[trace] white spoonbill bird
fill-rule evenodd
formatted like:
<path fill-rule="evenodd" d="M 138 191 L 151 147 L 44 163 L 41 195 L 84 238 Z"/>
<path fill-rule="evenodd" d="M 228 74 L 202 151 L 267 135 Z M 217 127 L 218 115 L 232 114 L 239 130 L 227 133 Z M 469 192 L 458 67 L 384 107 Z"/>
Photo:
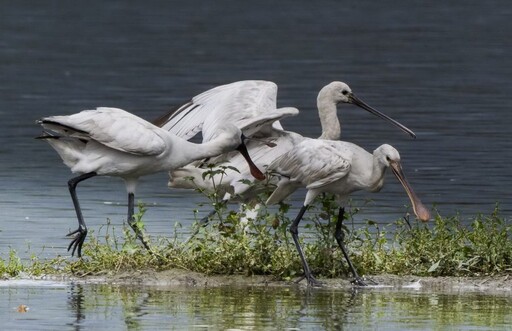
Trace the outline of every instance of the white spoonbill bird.
<path fill-rule="evenodd" d="M 73 248 L 72 255 L 76 252 L 81 256 L 81 249 L 87 234 L 87 230 L 76 193 L 76 187 L 78 183 L 94 176 L 120 176 L 125 182 L 128 195 L 128 221 L 146 247 L 148 247 L 139 231 L 134 227 L 133 220 L 135 191 L 139 177 L 146 175 L 181 167 L 195 160 L 215 156 L 238 148 L 253 166 L 245 147 L 242 133 L 236 126 L 229 124 L 217 127 L 217 131 L 208 142 L 201 144 L 191 143 L 172 134 L 165 130 L 121 109 L 100 107 L 94 110 L 87 110 L 68 116 L 54 116 L 42 118 L 36 122 L 44 128 L 43 135 L 37 138 L 46 140 L 54 148 L 71 171 L 80 175 L 69 180 L 68 185 L 78 220 L 78 229 L 67 235 L 76 235 L 67 249 Z"/>
<path fill-rule="evenodd" d="M 251 114 L 258 114 L 250 118 L 263 117 L 267 114 L 276 114 L 281 109 L 290 110 L 295 108 L 277 108 L 277 84 L 267 81 L 241 81 L 220 86 L 205 92 L 192 99 L 197 101 L 204 112 L 209 109 L 214 110 L 217 114 L 224 111 L 235 119 L 247 117 Z M 334 81 L 323 87 L 320 91 L 317 98 L 317 105 L 322 131 L 320 139 L 339 140 L 341 133 L 340 121 L 337 114 L 337 105 L 342 103 L 353 104 L 395 125 L 412 137 L 416 136 L 411 130 L 393 119 L 370 106 L 356 96 L 347 84 L 339 81 Z M 265 126 L 253 135 L 273 142 L 276 147 L 270 147 L 259 141 L 247 141 L 247 147 L 252 159 L 259 168 L 264 167 L 299 143 L 304 138 L 300 134 L 283 130 L 278 122 L 274 122 L 273 126 Z M 215 188 L 227 192 L 223 200 L 226 204 L 232 196 L 237 196 L 245 200 L 250 200 L 254 192 L 251 185 L 247 185 L 247 181 L 254 182 L 248 167 L 240 156 L 233 152 L 210 161 L 214 163 L 223 162 L 219 166 L 234 166 L 239 172 L 227 169 L 221 183 L 219 174 L 213 178 L 216 184 Z M 175 187 L 192 189 L 199 188 L 210 192 L 214 189 L 211 180 L 205 180 L 202 174 L 210 169 L 199 168 L 197 164 L 192 164 L 183 168 L 170 171 L 169 187 Z M 214 210 L 201 220 L 202 225 L 207 223 L 209 218 L 213 216 Z M 178 114 L 185 122 L 188 115 L 182 111 Z M 189 105 L 187 109 L 191 109 L 193 105 Z M 188 178 L 194 178 L 193 182 Z"/>
<path fill-rule="evenodd" d="M 410 199 L 415 214 L 421 221 L 428 221 L 431 217 L 430 212 L 421 202 L 406 179 L 401 167 L 400 156 L 397 150 L 391 146 L 386 144 L 380 146 L 371 154 L 355 144 L 349 142 L 314 139 L 304 139 L 303 141 L 271 163 L 268 169 L 280 178 L 277 187 L 268 199 L 266 203 L 270 205 L 280 202 L 300 187 L 304 187 L 308 190 L 303 205 L 299 213 L 290 226 L 290 231 L 302 262 L 308 285 L 315 286 L 320 285 L 314 277 L 309 267 L 298 239 L 298 225 L 308 207 L 320 193 L 334 193 L 340 206 L 336 226 L 335 237 L 340 248 L 341 249 L 355 279 L 355 283 L 361 286 L 366 285 L 353 266 L 343 242 L 344 236 L 342 229 L 342 224 L 344 216 L 344 203 L 350 193 L 360 190 L 377 192 L 383 187 L 386 168 L 390 168 L 402 185 Z"/>
<path fill-rule="evenodd" d="M 203 143 L 209 141 L 215 134 L 217 127 L 230 123 L 238 127 L 246 137 L 250 138 L 267 136 L 274 126 L 281 128 L 277 121 L 288 116 L 294 116 L 298 114 L 298 110 L 292 107 L 276 108 L 277 85 L 263 81 L 242 81 L 213 88 L 194 97 L 188 102 L 180 106 L 153 122 L 156 125 L 178 136 L 189 140 L 201 131 Z M 261 180 L 265 177 L 261 174 L 251 174 L 256 179 Z M 269 147 L 274 145 L 265 142 Z"/>
<path fill-rule="evenodd" d="M 289 116 L 294 116 L 298 114 L 298 110 L 292 107 L 276 108 L 277 85 L 271 82 L 255 80 L 247 80 L 219 86 L 213 88 L 193 97 L 190 101 L 180 106 L 156 120 L 152 123 L 188 140 L 201 131 L 203 138 L 203 142 L 211 139 L 216 127 L 227 122 L 231 123 L 240 128 L 246 137 L 250 137 L 269 130 L 274 122 Z"/>

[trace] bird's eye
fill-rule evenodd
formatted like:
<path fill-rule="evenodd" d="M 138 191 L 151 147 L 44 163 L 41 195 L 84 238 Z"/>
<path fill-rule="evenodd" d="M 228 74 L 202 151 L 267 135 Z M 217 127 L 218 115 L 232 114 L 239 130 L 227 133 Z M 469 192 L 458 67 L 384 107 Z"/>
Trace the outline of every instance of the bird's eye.
<path fill-rule="evenodd" d="M 349 94 L 348 93 L 348 91 L 346 90 L 342 90 L 342 94 L 345 95 Z"/>
<path fill-rule="evenodd" d="M 389 163 L 391 160 L 389 156 L 386 156 L 386 159 Z"/>

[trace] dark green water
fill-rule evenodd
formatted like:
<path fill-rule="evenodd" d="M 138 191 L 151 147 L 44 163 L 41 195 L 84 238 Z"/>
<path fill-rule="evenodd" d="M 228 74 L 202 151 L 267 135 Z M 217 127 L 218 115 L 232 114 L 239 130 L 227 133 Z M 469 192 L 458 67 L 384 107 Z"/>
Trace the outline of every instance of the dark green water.
<path fill-rule="evenodd" d="M 510 330 L 512 326 L 512 297 L 509 292 L 502 295 L 491 295 L 483 293 L 430 293 L 414 290 L 385 290 L 381 289 L 343 290 L 322 289 L 310 291 L 295 287 L 267 287 L 173 288 L 116 286 L 108 285 L 63 284 L 48 282 L 12 281 L 0 283 L 0 318 L 3 330 L 153 330 L 161 329 L 172 330 Z M 22 303 L 30 308 L 23 314 L 16 310 Z"/>

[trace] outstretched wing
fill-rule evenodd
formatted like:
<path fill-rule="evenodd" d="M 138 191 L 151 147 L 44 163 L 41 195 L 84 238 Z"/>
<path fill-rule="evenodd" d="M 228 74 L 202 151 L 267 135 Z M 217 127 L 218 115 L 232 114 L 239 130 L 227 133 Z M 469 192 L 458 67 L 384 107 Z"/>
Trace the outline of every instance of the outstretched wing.
<path fill-rule="evenodd" d="M 54 116 L 43 118 L 38 121 L 44 128 L 54 131 L 62 135 L 88 140 L 92 139 L 111 148 L 126 152 L 133 154 L 146 155 L 157 155 L 162 153 L 165 149 L 166 145 L 163 139 L 157 132 L 161 129 L 138 117 L 121 109 L 115 108 L 100 107 L 94 110 L 85 110 L 79 113 L 67 116 Z"/>
<path fill-rule="evenodd" d="M 294 108 L 276 109 L 277 84 L 268 81 L 248 80 L 215 87 L 194 97 L 187 103 L 179 107 L 174 111 L 163 116 L 153 123 L 158 126 L 182 138 L 190 139 L 202 130 L 203 142 L 213 139 L 217 133 L 217 128 L 229 122 L 237 126 L 248 136 L 259 130 L 261 126 L 269 125 L 283 117 L 296 115 L 299 111 Z"/>

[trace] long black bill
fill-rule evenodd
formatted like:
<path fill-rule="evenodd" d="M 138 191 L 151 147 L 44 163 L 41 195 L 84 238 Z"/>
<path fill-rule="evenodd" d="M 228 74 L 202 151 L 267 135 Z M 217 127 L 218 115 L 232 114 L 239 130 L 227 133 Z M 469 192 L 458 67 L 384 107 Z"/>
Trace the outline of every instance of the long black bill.
<path fill-rule="evenodd" d="M 265 176 L 253 162 L 248 152 L 245 144 L 242 138 L 242 143 L 236 148 L 242 155 L 245 159 L 250 169 L 251 175 L 255 178 L 259 180 L 263 180 L 266 178 Z"/>
<path fill-rule="evenodd" d="M 377 116 L 390 122 L 405 132 L 409 134 L 412 138 L 416 138 L 416 136 L 413 131 L 409 129 L 397 121 L 384 114 L 377 110 L 373 108 L 357 97 L 353 93 L 349 95 L 349 103 L 351 103 L 360 107 Z"/>

